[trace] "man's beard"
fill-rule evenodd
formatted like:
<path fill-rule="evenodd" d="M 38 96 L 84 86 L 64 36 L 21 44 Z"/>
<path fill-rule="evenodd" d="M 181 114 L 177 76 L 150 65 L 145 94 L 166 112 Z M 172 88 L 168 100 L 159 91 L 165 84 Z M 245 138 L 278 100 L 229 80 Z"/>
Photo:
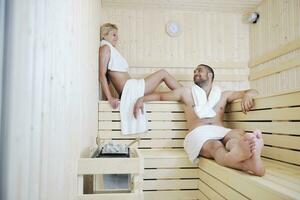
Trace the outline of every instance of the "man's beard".
<path fill-rule="evenodd" d="M 201 78 L 195 79 L 195 76 L 194 78 L 194 83 L 200 87 L 201 87 L 207 84 L 208 82 L 208 77 L 207 79 L 203 79 Z"/>

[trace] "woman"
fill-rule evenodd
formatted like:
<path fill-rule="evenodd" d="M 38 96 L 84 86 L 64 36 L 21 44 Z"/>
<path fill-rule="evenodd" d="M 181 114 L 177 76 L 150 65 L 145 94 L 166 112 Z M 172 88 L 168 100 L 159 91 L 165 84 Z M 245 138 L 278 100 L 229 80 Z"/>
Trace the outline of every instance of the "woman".
<path fill-rule="evenodd" d="M 159 84 L 163 82 L 172 90 L 183 86 L 177 82 L 168 72 L 164 70 L 160 70 L 148 76 L 144 79 L 134 81 L 128 73 L 128 64 L 121 54 L 117 50 L 115 47 L 118 40 L 118 29 L 116 25 L 110 23 L 106 23 L 101 26 L 100 31 L 100 36 L 101 42 L 99 50 L 99 80 L 101 84 L 102 91 L 112 107 L 114 108 L 118 107 L 119 103 L 119 99 L 113 97 L 109 89 L 109 81 L 111 81 L 120 96 L 125 94 L 124 88 L 129 91 L 134 90 L 138 87 L 135 86 L 139 85 L 142 90 L 141 96 L 149 94 L 153 92 L 157 88 Z"/>

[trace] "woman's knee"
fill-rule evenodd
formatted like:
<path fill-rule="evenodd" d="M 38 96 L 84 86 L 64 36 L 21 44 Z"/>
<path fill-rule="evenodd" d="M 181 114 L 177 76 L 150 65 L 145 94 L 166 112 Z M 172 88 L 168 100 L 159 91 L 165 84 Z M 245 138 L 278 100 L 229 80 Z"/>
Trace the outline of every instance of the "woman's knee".
<path fill-rule="evenodd" d="M 161 70 L 157 71 L 162 79 L 168 76 L 170 74 L 164 69 L 159 69 Z"/>

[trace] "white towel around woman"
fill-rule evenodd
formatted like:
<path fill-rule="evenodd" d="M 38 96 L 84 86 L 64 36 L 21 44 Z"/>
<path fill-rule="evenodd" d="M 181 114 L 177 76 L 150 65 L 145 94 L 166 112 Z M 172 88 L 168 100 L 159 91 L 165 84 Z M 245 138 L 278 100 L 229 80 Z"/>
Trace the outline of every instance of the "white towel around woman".
<path fill-rule="evenodd" d="M 133 112 L 134 105 L 138 98 L 144 96 L 145 87 L 145 83 L 144 79 L 138 79 L 140 80 L 132 79 L 128 79 L 124 87 L 121 98 L 120 105 L 121 126 L 122 134 L 126 135 L 130 134 L 134 134 L 143 133 L 147 131 L 148 131 L 148 122 L 146 116 L 146 114 L 140 113 L 137 118 L 134 117 Z M 144 106 L 144 111 L 146 111 L 145 108 Z"/>

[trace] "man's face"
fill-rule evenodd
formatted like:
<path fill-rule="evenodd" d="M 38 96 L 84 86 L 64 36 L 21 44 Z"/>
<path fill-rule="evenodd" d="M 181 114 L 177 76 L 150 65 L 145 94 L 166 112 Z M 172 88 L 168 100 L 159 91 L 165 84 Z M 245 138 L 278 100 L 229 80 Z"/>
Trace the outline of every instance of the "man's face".
<path fill-rule="evenodd" d="M 202 85 L 208 81 L 209 81 L 208 70 L 203 66 L 198 66 L 194 71 L 194 75 L 193 79 L 195 84 L 200 85 Z"/>

